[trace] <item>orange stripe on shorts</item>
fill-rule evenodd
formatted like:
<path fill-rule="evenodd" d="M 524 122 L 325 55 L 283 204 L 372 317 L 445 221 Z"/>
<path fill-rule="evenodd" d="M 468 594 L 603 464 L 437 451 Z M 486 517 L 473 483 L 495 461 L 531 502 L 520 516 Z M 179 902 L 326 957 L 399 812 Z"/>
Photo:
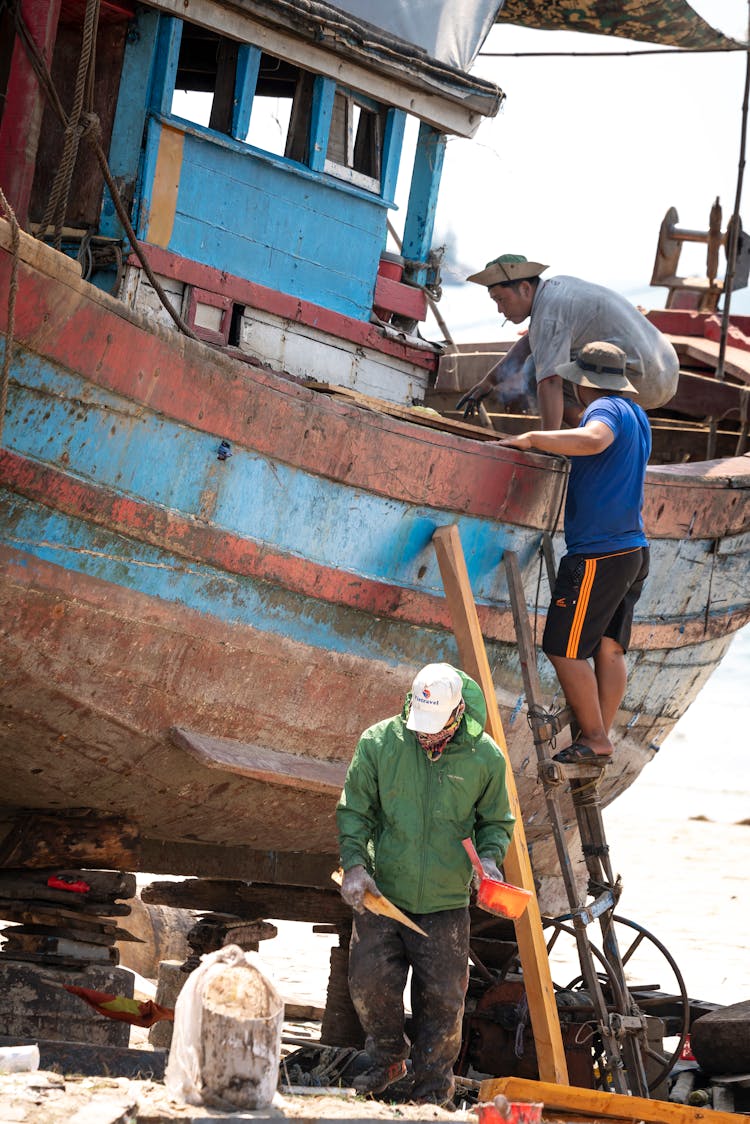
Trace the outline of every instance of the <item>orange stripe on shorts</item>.
<path fill-rule="evenodd" d="M 577 658 L 582 630 L 590 600 L 590 596 L 596 574 L 597 560 L 589 557 L 585 562 L 585 569 L 579 593 L 576 609 L 571 627 L 566 653 L 567 658 Z"/>

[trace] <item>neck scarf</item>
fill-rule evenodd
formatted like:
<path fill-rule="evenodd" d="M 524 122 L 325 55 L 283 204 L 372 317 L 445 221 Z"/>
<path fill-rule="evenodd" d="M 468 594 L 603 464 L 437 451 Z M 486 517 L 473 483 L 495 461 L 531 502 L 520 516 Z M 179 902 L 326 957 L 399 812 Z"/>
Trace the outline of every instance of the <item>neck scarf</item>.
<path fill-rule="evenodd" d="M 416 736 L 419 743 L 431 762 L 438 760 L 447 745 L 454 736 L 459 726 L 465 710 L 465 703 L 462 699 L 451 716 L 448 724 L 436 733 L 432 734 L 419 732 Z"/>

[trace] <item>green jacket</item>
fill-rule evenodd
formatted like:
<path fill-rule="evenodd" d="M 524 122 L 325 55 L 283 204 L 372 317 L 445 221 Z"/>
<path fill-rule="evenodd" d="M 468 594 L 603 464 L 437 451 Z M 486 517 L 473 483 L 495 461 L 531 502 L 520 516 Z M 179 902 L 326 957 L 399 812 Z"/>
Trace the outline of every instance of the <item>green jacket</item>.
<path fill-rule="evenodd" d="M 463 907 L 468 903 L 472 868 L 461 841 L 473 836 L 479 855 L 502 863 L 512 835 L 514 822 L 505 785 L 506 759 L 490 736 L 484 733 L 486 706 L 482 691 L 474 681 L 458 669 L 463 681 L 463 697 L 467 707 L 458 730 L 438 760 L 431 762 L 406 724 L 411 696 L 407 695 L 403 712 L 366 729 L 358 742 L 336 811 L 343 870 L 362 864 L 370 871 L 382 893 L 401 908 L 419 914 Z"/>

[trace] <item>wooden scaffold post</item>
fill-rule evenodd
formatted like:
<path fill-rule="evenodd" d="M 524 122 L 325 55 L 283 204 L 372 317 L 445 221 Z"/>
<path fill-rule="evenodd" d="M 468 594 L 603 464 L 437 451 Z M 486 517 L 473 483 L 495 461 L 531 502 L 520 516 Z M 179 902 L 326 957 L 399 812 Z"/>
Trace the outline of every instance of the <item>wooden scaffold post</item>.
<path fill-rule="evenodd" d="M 482 688 L 487 704 L 487 730 L 501 749 L 507 761 L 506 783 L 511 807 L 517 823 L 503 864 L 510 881 L 530 891 L 533 897 L 522 917 L 514 921 L 537 1056 L 540 1080 L 567 1086 L 568 1074 L 558 1013 L 521 811 L 490 669 L 469 579 L 458 528 L 453 525 L 437 528 L 433 538 L 462 667 Z"/>

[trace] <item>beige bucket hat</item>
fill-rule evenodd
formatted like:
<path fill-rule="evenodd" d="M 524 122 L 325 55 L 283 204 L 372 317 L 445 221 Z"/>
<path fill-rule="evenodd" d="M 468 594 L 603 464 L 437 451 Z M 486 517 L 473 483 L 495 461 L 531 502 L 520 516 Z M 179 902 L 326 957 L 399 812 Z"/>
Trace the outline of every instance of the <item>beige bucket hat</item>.
<path fill-rule="evenodd" d="M 523 255 L 509 254 L 503 254 L 489 262 L 482 271 L 469 276 L 466 280 L 488 287 L 500 284 L 538 277 L 549 266 L 536 262 L 529 262 Z"/>
<path fill-rule="evenodd" d="M 627 357 L 625 352 L 615 344 L 603 341 L 597 341 L 584 345 L 575 360 L 556 369 L 556 374 L 569 381 L 588 388 L 618 391 L 635 395 L 639 392 L 626 376 Z"/>

